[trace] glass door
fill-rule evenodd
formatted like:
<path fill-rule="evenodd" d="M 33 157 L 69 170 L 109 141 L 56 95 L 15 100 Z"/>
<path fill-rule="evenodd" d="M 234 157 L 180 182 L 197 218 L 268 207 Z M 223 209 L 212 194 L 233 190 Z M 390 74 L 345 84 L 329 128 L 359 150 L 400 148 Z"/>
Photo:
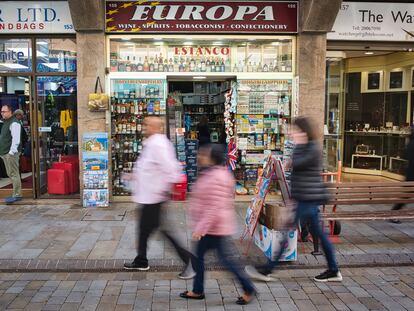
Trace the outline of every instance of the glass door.
<path fill-rule="evenodd" d="M 79 171 L 77 121 L 77 80 L 75 76 L 37 76 L 36 83 L 37 107 L 35 113 L 38 119 L 37 135 L 38 141 L 38 165 L 39 187 L 38 194 L 42 196 L 59 196 L 79 193 Z"/>

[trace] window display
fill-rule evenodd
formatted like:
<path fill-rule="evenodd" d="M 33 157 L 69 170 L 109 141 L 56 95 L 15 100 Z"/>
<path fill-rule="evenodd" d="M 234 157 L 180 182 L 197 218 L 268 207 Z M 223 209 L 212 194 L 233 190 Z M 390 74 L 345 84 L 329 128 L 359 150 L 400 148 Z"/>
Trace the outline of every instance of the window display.
<path fill-rule="evenodd" d="M 0 72 L 32 72 L 32 56 L 31 39 L 0 39 Z"/>
<path fill-rule="evenodd" d="M 77 63 L 76 60 L 76 40 L 71 38 L 65 39 L 36 39 L 36 54 L 37 72 L 76 72 Z"/>
<path fill-rule="evenodd" d="M 143 139 L 142 132 L 142 125 L 144 117 L 148 115 L 154 115 L 165 116 L 166 108 L 164 93 L 165 84 L 165 80 L 147 80 L 133 79 L 129 80 L 117 79 L 111 80 L 111 118 L 112 151 L 113 191 L 113 195 L 127 195 L 131 193 L 122 185 L 122 174 L 131 172 L 135 161 L 142 149 L 142 143 Z"/>

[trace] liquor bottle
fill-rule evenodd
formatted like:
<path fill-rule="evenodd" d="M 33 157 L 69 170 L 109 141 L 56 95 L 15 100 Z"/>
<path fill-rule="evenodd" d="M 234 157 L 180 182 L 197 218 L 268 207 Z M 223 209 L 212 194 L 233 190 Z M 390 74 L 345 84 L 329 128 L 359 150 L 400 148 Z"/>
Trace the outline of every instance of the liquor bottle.
<path fill-rule="evenodd" d="M 204 56 L 201 61 L 201 72 L 205 72 L 206 70 L 206 64 Z"/>
<path fill-rule="evenodd" d="M 276 71 L 276 67 L 275 69 L 274 65 L 272 61 L 269 66 L 269 67 L 268 71 L 271 72 Z"/>
<path fill-rule="evenodd" d="M 247 72 L 252 72 L 252 68 L 253 68 L 251 61 L 248 63 Z"/>
<path fill-rule="evenodd" d="M 150 71 L 149 70 L 149 65 L 147 56 L 145 56 L 143 67 L 143 71 L 146 72 Z"/>
<path fill-rule="evenodd" d="M 127 72 L 131 72 L 131 65 L 129 56 L 127 56 L 126 66 L 126 70 Z"/>
<path fill-rule="evenodd" d="M 220 68 L 220 72 L 225 72 L 226 68 L 225 63 L 223 58 L 221 59 Z"/>
<path fill-rule="evenodd" d="M 194 58 L 192 57 L 190 61 L 190 65 L 189 68 L 190 66 L 190 71 L 193 72 L 196 70 L 196 64 Z"/>
<path fill-rule="evenodd" d="M 150 72 L 154 72 L 155 71 L 155 67 L 154 62 L 152 56 L 150 59 L 149 70 Z"/>
<path fill-rule="evenodd" d="M 123 72 L 127 71 L 126 70 L 125 60 L 120 60 L 118 64 L 118 71 Z"/>
<path fill-rule="evenodd" d="M 262 64 L 260 61 L 259 63 L 256 70 L 258 72 L 262 72 L 263 70 Z"/>
<path fill-rule="evenodd" d="M 230 60 L 228 57 L 225 62 L 225 69 L 226 73 L 227 71 L 231 71 L 231 65 Z"/>
<path fill-rule="evenodd" d="M 137 115 L 138 115 L 139 112 L 138 101 L 137 99 L 134 99 L 134 114 Z"/>
<path fill-rule="evenodd" d="M 182 61 L 181 59 L 179 66 L 179 70 L 178 71 L 180 72 L 184 72 L 184 66 Z"/>
<path fill-rule="evenodd" d="M 174 59 L 174 64 L 173 66 L 174 70 L 172 71 L 176 72 L 179 72 L 179 67 L 180 65 L 178 56 L 175 56 Z"/>
<path fill-rule="evenodd" d="M 153 63 L 155 67 L 156 64 L 158 67 L 158 61 L 159 63 L 158 56 L 156 53 L 155 58 L 154 60 L 151 56 L 150 61 L 151 59 L 150 64 Z"/>
<path fill-rule="evenodd" d="M 174 65 L 172 61 L 172 58 L 170 58 L 170 63 L 168 65 L 168 71 L 170 72 L 174 72 Z"/>
<path fill-rule="evenodd" d="M 216 72 L 216 64 L 214 60 L 214 58 L 213 58 L 210 64 L 211 68 L 211 72 Z"/>
<path fill-rule="evenodd" d="M 206 63 L 206 70 L 207 72 L 211 72 L 211 65 L 210 58 L 207 58 Z"/>
<path fill-rule="evenodd" d="M 196 68 L 195 71 L 200 72 L 202 72 L 202 67 L 201 63 L 200 58 L 198 58 L 196 59 L 195 68 Z"/>
<path fill-rule="evenodd" d="M 241 59 L 238 64 L 238 72 L 243 72 L 243 65 Z"/>
<path fill-rule="evenodd" d="M 233 68 L 233 72 L 238 72 L 238 67 L 236 63 Z"/>
<path fill-rule="evenodd" d="M 165 58 L 164 61 L 163 70 L 164 72 L 168 72 L 170 67 L 169 66 L 167 58 Z"/>
<path fill-rule="evenodd" d="M 245 60 L 243 66 L 243 72 L 247 72 L 248 70 L 248 65 L 247 60 Z"/>
<path fill-rule="evenodd" d="M 142 72 L 144 70 L 143 65 L 141 59 L 141 58 L 140 56 L 138 62 L 137 66 L 137 70 L 138 72 Z"/>

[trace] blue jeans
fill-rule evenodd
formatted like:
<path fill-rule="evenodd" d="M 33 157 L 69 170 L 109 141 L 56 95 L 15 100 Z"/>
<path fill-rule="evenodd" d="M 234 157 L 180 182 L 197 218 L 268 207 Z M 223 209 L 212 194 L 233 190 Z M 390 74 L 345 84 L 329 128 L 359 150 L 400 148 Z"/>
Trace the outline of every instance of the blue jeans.
<path fill-rule="evenodd" d="M 326 234 L 322 229 L 320 222 L 319 211 L 319 203 L 310 201 L 297 201 L 297 206 L 295 218 L 295 224 L 299 223 L 305 223 L 309 224 L 309 229 L 312 235 L 316 238 L 320 239 L 323 251 L 327 260 L 329 270 L 334 272 L 338 272 L 338 268 L 335 257 L 335 251 L 332 244 L 329 240 Z M 273 269 L 277 266 L 282 255 L 285 249 L 281 247 L 278 252 L 274 261 L 269 261 L 267 265 L 259 266 L 257 268 L 259 271 L 265 274 L 270 274 Z M 286 245 L 287 239 L 282 244 L 283 246 Z"/>
<path fill-rule="evenodd" d="M 232 241 L 223 236 L 206 235 L 200 239 L 197 245 L 197 249 L 196 254 L 197 259 L 194 260 L 195 266 L 196 275 L 194 279 L 193 288 L 193 292 L 199 294 L 204 293 L 204 271 L 205 267 L 204 262 L 204 256 L 207 251 L 212 249 L 217 251 L 217 255 L 227 269 L 235 275 L 241 284 L 243 289 L 247 293 L 254 293 L 254 288 L 252 282 L 248 278 L 238 264 L 229 257 L 230 253 L 230 248 L 227 248 L 226 245 L 232 244 Z"/>

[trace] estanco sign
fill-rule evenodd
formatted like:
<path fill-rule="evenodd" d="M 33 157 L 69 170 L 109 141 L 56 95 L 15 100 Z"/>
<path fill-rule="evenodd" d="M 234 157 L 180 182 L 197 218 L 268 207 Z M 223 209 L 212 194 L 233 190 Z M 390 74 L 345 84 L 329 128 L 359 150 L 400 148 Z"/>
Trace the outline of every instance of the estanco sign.
<path fill-rule="evenodd" d="M 221 1 L 142 1 L 106 1 L 106 32 L 113 32 L 172 33 L 187 33 L 191 32 L 214 33 L 218 32 L 223 33 L 297 33 L 298 13 L 298 1 L 249 1 L 241 2 L 229 1 L 225 2 Z"/>
<path fill-rule="evenodd" d="M 0 34 L 26 33 L 75 33 L 70 14 L 68 3 L 64 1 L 2 1 L 0 4 Z"/>
<path fill-rule="evenodd" d="M 393 3 L 362 2 L 343 2 L 336 19 L 331 33 L 328 33 L 328 39 L 333 40 L 352 40 L 375 41 L 414 41 L 414 3 Z"/>

